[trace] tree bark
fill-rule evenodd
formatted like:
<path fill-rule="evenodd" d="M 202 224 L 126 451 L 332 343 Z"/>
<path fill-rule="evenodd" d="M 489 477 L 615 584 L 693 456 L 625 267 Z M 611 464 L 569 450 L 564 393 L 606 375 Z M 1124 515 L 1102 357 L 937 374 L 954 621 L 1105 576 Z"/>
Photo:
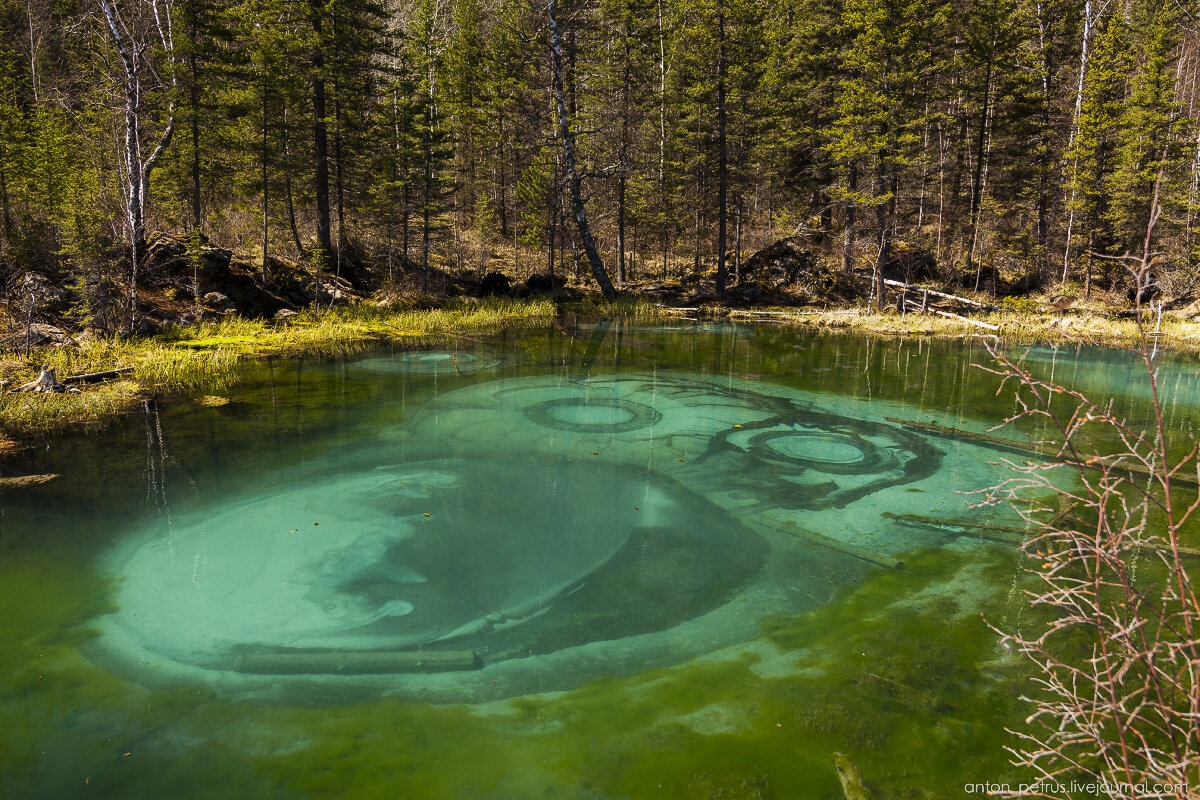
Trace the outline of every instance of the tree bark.
<path fill-rule="evenodd" d="M 336 99 L 340 93 L 336 80 L 334 84 L 334 165 L 335 205 L 337 225 L 336 230 L 337 234 L 333 260 L 335 274 L 340 276 L 340 259 L 345 239 L 344 212 L 344 176 L 340 101 Z"/>
<path fill-rule="evenodd" d="M 629 157 L 631 120 L 630 95 L 632 77 L 629 62 L 628 34 L 624 32 L 624 64 L 622 74 L 622 122 L 618 168 L 617 205 L 617 285 L 624 287 L 627 281 L 625 228 L 626 208 L 626 189 Z"/>
<path fill-rule="evenodd" d="M 623 173 L 618 179 L 617 194 L 617 269 L 616 273 L 618 286 L 624 287 L 627 281 L 627 277 L 625 265 L 626 261 L 625 226 L 626 178 Z"/>
<path fill-rule="evenodd" d="M 991 109 L 992 77 L 994 62 L 995 32 L 993 27 L 991 47 L 985 67 L 984 94 L 981 107 L 976 147 L 976 154 L 972 178 L 972 188 L 970 212 L 971 240 L 972 244 L 971 255 L 974 256 L 975 243 L 977 239 L 981 213 L 983 178 L 986 155 L 985 150 L 989 125 L 989 117 Z M 981 274 L 981 260 L 977 264 L 976 291 L 978 291 Z"/>
<path fill-rule="evenodd" d="M 263 286 L 267 286 L 268 278 L 269 201 L 268 168 L 268 87 L 265 76 L 262 92 L 262 143 L 261 166 L 262 198 L 262 259 L 261 274 Z"/>
<path fill-rule="evenodd" d="M 317 235 L 319 252 L 316 266 L 325 271 L 331 271 L 333 255 L 331 236 L 327 122 L 326 117 L 326 92 L 323 74 L 325 69 L 322 38 L 322 5 L 315 0 L 311 0 L 310 10 L 312 27 L 316 38 L 312 58 L 313 77 L 312 82 L 313 116 L 313 133 L 315 168 L 315 197 L 317 216 Z"/>
<path fill-rule="evenodd" d="M 10 205 L 10 201 L 5 173 L 2 165 L 0 165 L 0 211 L 3 217 L 3 228 L 5 241 L 6 245 L 11 245 L 13 226 Z"/>
<path fill-rule="evenodd" d="M 846 210 L 845 239 L 843 247 L 843 261 L 842 268 L 844 273 L 851 273 L 853 266 L 853 255 L 855 240 L 856 208 L 853 196 L 857 191 L 857 165 L 851 164 L 848 171 L 847 189 L 852 196 L 846 202 Z"/>
<path fill-rule="evenodd" d="M 576 224 L 593 276 L 607 300 L 615 299 L 616 293 L 602 263 L 589 227 L 582 195 L 581 182 L 575 163 L 574 140 L 566 105 L 563 76 L 563 63 L 561 43 L 556 18 L 556 0 L 549 0 L 547 7 L 551 40 L 553 78 L 556 95 L 558 118 L 558 137 L 562 144 Z"/>
<path fill-rule="evenodd" d="M 1085 3 L 1084 14 L 1084 22 L 1079 72 L 1075 102 L 1070 132 L 1064 154 L 1070 153 L 1074 145 L 1082 112 L 1082 102 L 1089 64 L 1091 40 L 1096 21 L 1092 17 L 1092 4 L 1090 0 Z M 1071 196 L 1068 202 L 1069 212 L 1063 258 L 1062 282 L 1066 282 L 1068 278 L 1071 247 L 1075 217 L 1076 182 L 1074 176 L 1078 167 L 1078 158 L 1075 157 L 1071 166 L 1072 178 Z M 1088 283 L 1090 288 L 1090 261 L 1089 263 Z"/>
<path fill-rule="evenodd" d="M 194 0 L 188 4 L 190 36 L 189 59 L 190 84 L 189 89 L 189 100 L 191 108 L 191 121 L 192 159 L 191 167 L 192 189 L 192 214 L 193 230 L 199 230 L 201 223 L 201 167 L 199 117 L 199 75 L 196 51 L 199 39 L 197 31 L 196 12 L 197 2 Z"/>
<path fill-rule="evenodd" d="M 1050 153 L 1052 132 L 1051 125 L 1052 81 L 1055 68 L 1051 46 L 1051 28 L 1040 0 L 1035 5 L 1042 62 L 1042 101 L 1040 113 L 1041 130 L 1039 136 L 1039 164 L 1037 220 L 1038 251 L 1036 257 L 1038 275 L 1046 276 L 1049 268 L 1049 259 L 1050 175 L 1051 164 Z"/>
<path fill-rule="evenodd" d="M 142 156 L 143 119 L 142 82 L 147 70 L 153 75 L 173 99 L 176 80 L 173 64 L 169 76 L 169 86 L 144 56 L 151 41 L 138 41 L 134 36 L 133 29 L 109 0 L 101 0 L 101 6 L 120 58 L 123 70 L 124 118 L 124 162 L 126 185 L 126 214 L 130 238 L 130 282 L 127 300 L 129 333 L 137 327 L 137 286 L 142 247 L 145 237 L 145 201 L 152 172 L 172 140 L 175 122 L 174 99 L 167 100 L 166 121 L 155 148 L 147 158 Z M 144 35 L 148 40 L 156 38 L 170 59 L 175 59 L 172 24 L 173 0 L 165 0 L 162 7 L 153 0 L 153 31 Z"/>
<path fill-rule="evenodd" d="M 717 0 L 718 37 L 717 42 L 717 111 L 719 173 L 718 178 L 718 261 L 716 281 L 716 293 L 722 297 L 726 294 L 727 284 L 726 258 L 728 187 L 729 182 L 726 119 L 726 76 L 724 6 L 723 0 Z"/>

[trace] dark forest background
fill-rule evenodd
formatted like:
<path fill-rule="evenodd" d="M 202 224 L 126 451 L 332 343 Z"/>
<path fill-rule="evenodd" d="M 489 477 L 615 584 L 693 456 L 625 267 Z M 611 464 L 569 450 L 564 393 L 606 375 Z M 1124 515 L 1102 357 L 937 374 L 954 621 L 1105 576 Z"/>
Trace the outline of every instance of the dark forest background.
<path fill-rule="evenodd" d="M 851 269 L 906 253 L 939 275 L 1022 275 L 1030 285 L 1120 288 L 1127 271 L 1113 256 L 1143 253 L 1152 208 L 1162 208 L 1151 248 L 1164 253 L 1159 280 L 1182 292 L 1195 281 L 1198 258 L 1200 5 L 1188 0 L 776 0 L 565 0 L 553 10 L 561 36 L 563 89 L 588 216 L 603 261 L 616 282 L 728 270 L 735 282 L 744 255 L 786 236 L 804 237 L 831 269 Z M 129 284 L 155 231 L 221 243 L 254 259 L 287 259 L 336 272 L 366 263 L 393 277 L 430 268 L 481 274 L 497 266 L 573 274 L 583 268 L 559 133 L 547 6 L 527 0 L 8 0 L 0 0 L 0 267 L 8 283 L 31 271 L 73 280 Z"/>

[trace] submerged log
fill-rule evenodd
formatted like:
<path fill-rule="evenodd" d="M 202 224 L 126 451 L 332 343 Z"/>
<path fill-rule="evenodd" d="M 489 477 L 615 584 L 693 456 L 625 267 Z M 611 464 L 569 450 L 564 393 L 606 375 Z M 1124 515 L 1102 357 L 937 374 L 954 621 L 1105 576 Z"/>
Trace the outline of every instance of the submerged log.
<path fill-rule="evenodd" d="M 743 518 L 742 521 L 759 530 L 773 533 L 781 532 L 810 543 L 830 549 L 887 569 L 898 569 L 904 566 L 903 561 L 892 556 L 867 549 L 844 541 L 802 528 L 790 520 L 781 519 L 764 514 L 757 514 Z"/>
<path fill-rule="evenodd" d="M 971 440 L 986 445 L 1009 450 L 1024 454 L 1035 453 L 1056 460 L 1064 457 L 1061 448 L 1010 439 L 928 423 L 886 416 L 886 421 L 946 437 Z M 1075 466 L 1099 470 L 1108 465 L 1114 470 L 1144 476 L 1155 476 L 1149 468 L 1140 463 L 1106 464 L 1105 457 L 1097 457 Z M 1170 478 L 1173 482 L 1199 488 L 1200 483 L 1194 478 L 1176 473 Z"/>
<path fill-rule="evenodd" d="M 952 428 L 935 424 L 892 417 L 885 417 L 885 421 L 914 428 L 938 435 L 952 438 L 965 439 L 1025 454 L 1032 452 L 1051 457 L 1057 458 L 1061 455 L 1058 449 L 1030 442 L 1024 442 L 956 428 Z"/>
<path fill-rule="evenodd" d="M 1029 532 L 1021 529 L 975 523 L 966 521 L 941 519 L 914 514 L 897 514 L 885 511 L 880 515 L 885 518 L 908 524 L 939 527 L 956 529 L 956 534 L 1011 545 L 1018 545 L 1022 543 Z"/>
<path fill-rule="evenodd" d="M 36 475 L 30 475 L 0 478 L 0 489 L 13 489 L 26 488 L 41 485 L 62 477 L 58 474 L 38 474 Z"/>
<path fill-rule="evenodd" d="M 338 652 L 289 652 L 248 654 L 237 657 L 234 664 L 234 671 L 246 673 L 288 675 L 315 674 L 370 674 L 425 673 L 481 669 L 482 663 L 475 651 L 412 651 L 396 652 L 374 651 L 342 651 Z"/>
<path fill-rule="evenodd" d="M 895 514 L 891 512 L 882 512 L 882 517 L 914 525 L 924 525 L 958 529 L 957 534 L 1006 544 L 1021 545 L 1028 538 L 1038 535 L 1039 529 L 1023 529 L 969 522 L 965 521 L 940 519 L 913 514 Z M 1138 549 L 1145 549 L 1172 555 L 1171 546 L 1142 542 L 1132 545 Z M 1181 559 L 1200 560 L 1200 549 L 1180 545 L 1178 548 Z M 1065 516 L 1060 512 L 1046 526 L 1057 526 L 1070 522 L 1073 518 Z"/>

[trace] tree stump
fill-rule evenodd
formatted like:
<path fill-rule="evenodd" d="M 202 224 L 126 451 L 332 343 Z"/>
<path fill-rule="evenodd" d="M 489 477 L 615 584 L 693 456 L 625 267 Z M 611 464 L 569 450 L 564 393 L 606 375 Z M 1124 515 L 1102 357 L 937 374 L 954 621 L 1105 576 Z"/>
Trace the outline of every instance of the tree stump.
<path fill-rule="evenodd" d="M 16 387 L 13 392 L 28 391 L 38 393 L 62 393 L 68 391 L 78 392 L 78 389 L 70 389 L 64 384 L 58 381 L 55 369 L 47 366 L 43 368 L 38 378 Z"/>

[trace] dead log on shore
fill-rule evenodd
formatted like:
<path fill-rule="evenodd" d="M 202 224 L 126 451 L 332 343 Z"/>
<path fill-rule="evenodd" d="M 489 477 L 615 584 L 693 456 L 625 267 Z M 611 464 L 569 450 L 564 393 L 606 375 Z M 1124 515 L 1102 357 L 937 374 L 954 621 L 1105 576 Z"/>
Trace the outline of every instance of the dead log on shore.
<path fill-rule="evenodd" d="M 58 393 L 71 392 L 78 393 L 80 389 L 74 388 L 73 384 L 90 384 L 104 382 L 132 372 L 133 367 L 127 367 L 69 376 L 58 380 L 55 368 L 44 367 L 37 378 L 12 389 L 11 392 Z"/>
<path fill-rule="evenodd" d="M 982 308 L 989 310 L 999 311 L 1004 310 L 997 306 L 984 303 L 967 298 L 938 291 L 894 280 L 885 279 L 884 284 L 891 287 L 908 291 L 919 292 L 951 300 L 957 302 Z"/>
<path fill-rule="evenodd" d="M 126 367 L 65 377 L 61 379 L 61 383 L 67 385 L 78 383 L 84 383 L 89 384 L 102 382 L 113 379 L 133 371 L 133 367 Z"/>
<path fill-rule="evenodd" d="M 922 309 L 925 313 L 931 313 L 948 318 L 952 318 L 965 323 L 990 330 L 999 330 L 1000 326 L 978 320 L 974 320 L 954 313 L 932 308 Z M 911 305 L 916 306 L 915 301 L 908 301 Z"/>

